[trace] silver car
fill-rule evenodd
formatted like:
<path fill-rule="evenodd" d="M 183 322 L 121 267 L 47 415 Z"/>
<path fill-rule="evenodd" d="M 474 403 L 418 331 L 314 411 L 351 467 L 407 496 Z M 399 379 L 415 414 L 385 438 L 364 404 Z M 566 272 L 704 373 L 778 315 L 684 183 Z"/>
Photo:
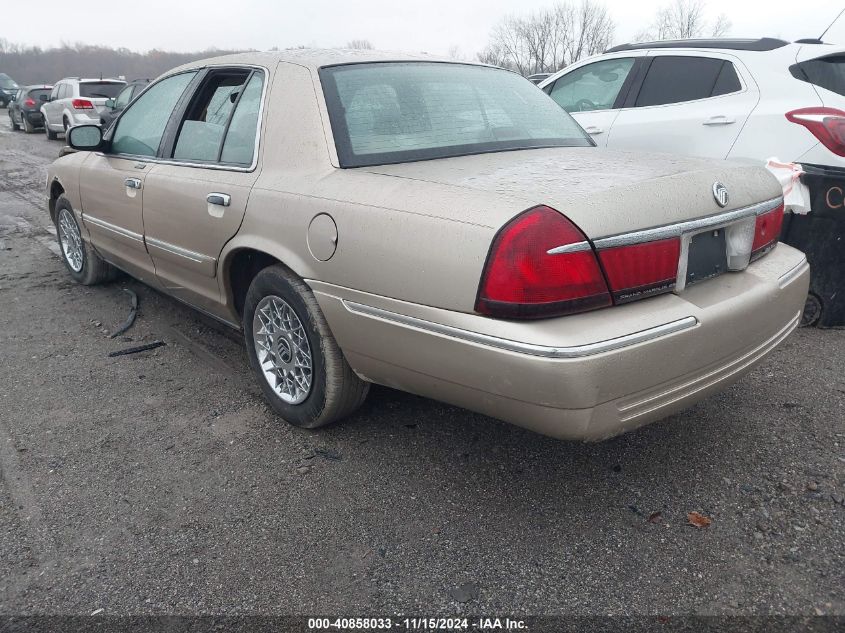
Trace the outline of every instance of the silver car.
<path fill-rule="evenodd" d="M 69 127 L 85 124 L 100 125 L 100 113 L 106 110 L 106 102 L 118 95 L 125 85 L 125 81 L 118 79 L 84 79 L 72 77 L 63 79 L 55 84 L 48 100 L 41 108 L 44 119 L 44 126 L 47 137 L 51 140 L 57 139 L 57 133 L 66 132 Z"/>

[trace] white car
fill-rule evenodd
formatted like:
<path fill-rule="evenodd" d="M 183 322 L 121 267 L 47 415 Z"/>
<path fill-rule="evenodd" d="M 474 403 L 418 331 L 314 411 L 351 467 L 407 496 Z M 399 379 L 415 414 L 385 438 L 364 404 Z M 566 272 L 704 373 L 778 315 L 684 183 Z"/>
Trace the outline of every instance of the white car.
<path fill-rule="evenodd" d="M 44 118 L 44 126 L 47 137 L 51 140 L 57 139 L 57 133 L 66 132 L 68 128 L 78 125 L 89 124 L 100 125 L 100 112 L 107 110 L 106 102 L 117 96 L 127 83 L 121 79 L 85 79 L 73 77 L 63 79 L 55 84 L 47 102 L 40 108 Z"/>
<path fill-rule="evenodd" d="M 580 123 L 600 147 L 677 153 L 718 158 L 746 158 L 760 161 L 773 157 L 790 162 L 845 167 L 845 47 L 823 44 L 816 40 L 803 40 L 795 43 L 769 38 L 750 40 L 723 39 L 667 41 L 617 46 L 600 55 L 578 62 L 549 77 L 539 86 Z"/>

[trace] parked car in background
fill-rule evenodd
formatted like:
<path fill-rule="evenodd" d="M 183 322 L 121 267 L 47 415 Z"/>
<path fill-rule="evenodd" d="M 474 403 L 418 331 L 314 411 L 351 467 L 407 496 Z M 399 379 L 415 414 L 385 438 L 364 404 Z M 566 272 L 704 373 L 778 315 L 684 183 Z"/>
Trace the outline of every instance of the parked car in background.
<path fill-rule="evenodd" d="M 100 113 L 100 123 L 103 129 L 107 129 L 128 104 L 150 83 L 150 79 L 138 79 L 127 83 L 117 96 L 116 98 L 107 100 L 105 107 Z"/>
<path fill-rule="evenodd" d="M 8 113 L 12 129 L 17 130 L 22 129 L 28 134 L 43 126 L 43 116 L 40 110 L 42 104 L 46 103 L 53 87 L 49 85 L 32 85 L 22 87 L 18 90 L 14 100 L 8 104 Z"/>
<path fill-rule="evenodd" d="M 668 41 L 617 46 L 598 56 L 573 64 L 545 80 L 540 87 L 573 116 L 600 146 L 622 149 L 649 150 L 718 158 L 745 158 L 761 161 L 777 156 L 781 161 L 845 167 L 845 47 L 804 40 L 792 43 L 777 39 L 767 38 L 752 40 L 721 39 Z"/>
<path fill-rule="evenodd" d="M 5 73 L 0 73 L 0 107 L 6 107 L 14 97 L 19 87 L 15 81 Z"/>
<path fill-rule="evenodd" d="M 534 84 L 539 84 L 546 79 L 552 74 L 550 73 L 537 73 L 528 76 L 527 78 Z"/>
<path fill-rule="evenodd" d="M 250 364 L 267 399 L 282 418 L 297 426 L 316 428 L 349 415 L 362 403 L 372 382 L 439 399 L 561 438 L 600 439 L 663 417 L 727 386 L 769 354 L 798 324 L 810 270 L 801 251 L 777 243 L 784 203 L 779 183 L 761 166 L 599 150 L 570 116 L 518 74 L 494 67 L 383 53 L 300 50 L 227 56 L 184 65 L 152 83 L 106 132 L 93 124 L 71 128 L 68 141 L 75 151 L 56 160 L 47 171 L 48 206 L 68 273 L 83 285 L 104 281 L 117 267 L 243 331 Z"/>
<path fill-rule="evenodd" d="M 59 132 L 66 132 L 69 127 L 84 124 L 100 125 L 100 115 L 106 108 L 106 102 L 116 96 L 127 83 L 121 79 L 95 79 L 65 78 L 55 84 L 48 100 L 41 108 L 44 119 L 44 126 L 47 137 L 53 141 Z"/>

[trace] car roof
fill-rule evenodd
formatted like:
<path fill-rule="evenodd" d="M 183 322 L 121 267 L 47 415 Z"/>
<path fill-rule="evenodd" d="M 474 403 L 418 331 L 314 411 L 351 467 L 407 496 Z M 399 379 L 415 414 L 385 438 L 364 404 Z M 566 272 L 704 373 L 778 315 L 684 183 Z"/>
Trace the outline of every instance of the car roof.
<path fill-rule="evenodd" d="M 173 70 L 178 71 L 194 68 L 201 68 L 209 65 L 244 64 L 272 67 L 279 62 L 287 62 L 313 69 L 335 65 L 374 62 L 410 62 L 421 61 L 444 62 L 478 65 L 485 65 L 478 62 L 463 62 L 426 54 L 412 54 L 400 52 L 348 49 L 293 49 L 281 51 L 238 53 L 200 60 L 183 65 Z"/>
<path fill-rule="evenodd" d="M 781 39 L 771 38 L 748 39 L 726 38 L 716 38 L 714 39 L 693 39 L 671 40 L 624 44 L 607 49 L 606 53 L 625 51 L 671 48 L 694 48 L 699 49 L 703 48 L 761 52 L 774 50 L 789 45 L 789 42 Z"/>
<path fill-rule="evenodd" d="M 50 90 L 54 87 L 52 85 L 44 84 L 36 84 L 32 85 L 19 86 L 19 88 L 23 90 L 45 89 Z"/>

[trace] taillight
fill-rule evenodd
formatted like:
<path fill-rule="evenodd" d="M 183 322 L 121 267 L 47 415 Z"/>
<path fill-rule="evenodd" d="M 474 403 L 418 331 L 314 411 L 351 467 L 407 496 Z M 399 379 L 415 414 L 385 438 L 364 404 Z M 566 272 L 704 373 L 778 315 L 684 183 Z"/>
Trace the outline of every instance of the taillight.
<path fill-rule="evenodd" d="M 786 118 L 790 121 L 804 126 L 826 147 L 834 153 L 840 156 L 845 156 L 845 112 L 837 109 L 825 107 L 812 107 L 795 110 L 787 113 Z"/>
<path fill-rule="evenodd" d="M 755 231 L 751 252 L 751 261 L 755 260 L 773 248 L 778 242 L 782 226 L 784 211 L 784 206 L 782 204 L 771 211 L 761 214 L 756 217 Z"/>
<path fill-rule="evenodd" d="M 24 105 L 28 107 L 33 107 L 37 104 L 36 103 L 31 97 L 28 97 L 28 98 L 24 100 Z"/>
<path fill-rule="evenodd" d="M 85 99 L 72 99 L 72 107 L 75 109 L 93 109 L 93 105 L 89 100 Z"/>
<path fill-rule="evenodd" d="M 615 304 L 623 303 L 652 295 L 671 291 L 675 285 L 680 254 L 680 237 L 605 249 L 598 252 Z"/>
<path fill-rule="evenodd" d="M 599 265 L 591 246 L 582 232 L 562 214 L 546 206 L 539 206 L 528 210 L 512 220 L 499 231 L 492 244 L 481 279 L 476 305 L 476 311 L 491 316 L 509 318 L 538 318 L 564 315 L 609 306 L 612 301 Z"/>

